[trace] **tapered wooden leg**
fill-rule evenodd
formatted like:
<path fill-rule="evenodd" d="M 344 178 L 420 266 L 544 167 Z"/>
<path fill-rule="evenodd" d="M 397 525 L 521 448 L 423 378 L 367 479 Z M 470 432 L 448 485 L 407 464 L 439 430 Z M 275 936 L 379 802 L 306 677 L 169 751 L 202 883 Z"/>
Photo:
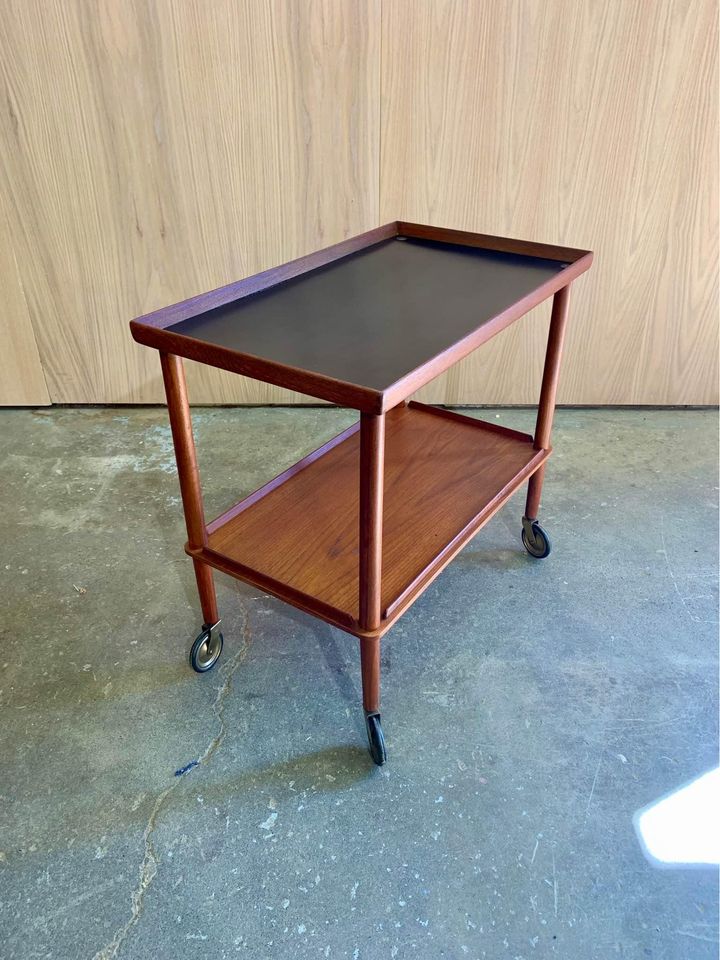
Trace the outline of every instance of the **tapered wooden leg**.
<path fill-rule="evenodd" d="M 545 469 L 545 463 L 531 476 L 528 485 L 525 513 L 525 517 L 529 520 L 535 520 L 538 516 Z"/>
<path fill-rule="evenodd" d="M 359 589 L 359 618 L 361 628 L 368 631 L 375 630 L 380 626 L 381 617 L 383 495 L 385 416 L 362 413 L 361 417 L 360 444 Z"/>
<path fill-rule="evenodd" d="M 376 638 L 362 638 L 360 642 L 361 650 L 361 665 L 363 700 L 363 706 L 366 713 L 378 713 L 380 709 L 380 640 Z"/>
<path fill-rule="evenodd" d="M 380 628 L 382 615 L 382 537 L 383 503 L 385 416 L 362 413 L 361 417 L 360 440 L 359 578 L 359 621 L 362 629 L 372 631 Z M 380 715 L 380 639 L 376 638 L 360 638 L 363 702 L 370 754 L 376 765 L 383 765 L 387 757 Z"/>
<path fill-rule="evenodd" d="M 369 751 L 374 763 L 381 767 L 388 759 L 380 713 L 380 638 L 361 638 L 361 663 L 364 712 Z"/>
<path fill-rule="evenodd" d="M 198 560 L 193 559 L 194 569 L 201 606 L 204 625 L 211 626 L 219 622 L 217 600 L 212 567 Z"/>
<path fill-rule="evenodd" d="M 188 538 L 190 547 L 198 548 L 207 545 L 207 534 L 192 426 L 182 359 L 174 355 L 161 353 L 160 356 L 169 414 Z M 201 561 L 193 560 L 204 623 L 213 626 L 219 619 L 212 569 Z"/>
<path fill-rule="evenodd" d="M 540 450 L 549 448 L 555 408 L 557 389 L 564 337 L 568 313 L 570 284 L 556 292 L 554 297 L 536 425 L 534 440 L 534 448 Z M 545 469 L 543 464 L 529 480 L 525 514 L 525 520 L 530 521 L 535 520 L 538 515 Z"/>

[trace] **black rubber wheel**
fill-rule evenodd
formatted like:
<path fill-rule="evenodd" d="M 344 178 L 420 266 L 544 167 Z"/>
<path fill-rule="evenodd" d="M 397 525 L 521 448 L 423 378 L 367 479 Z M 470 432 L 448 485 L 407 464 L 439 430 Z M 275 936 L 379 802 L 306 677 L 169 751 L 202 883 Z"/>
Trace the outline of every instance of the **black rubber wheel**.
<path fill-rule="evenodd" d="M 547 534 L 537 522 L 533 522 L 531 526 L 532 532 L 532 540 L 528 537 L 525 526 L 522 531 L 522 542 L 526 550 L 532 557 L 540 559 L 547 557 L 551 551 L 551 542 Z"/>
<path fill-rule="evenodd" d="M 190 650 L 189 661 L 193 670 L 199 673 L 203 673 L 212 669 L 220 657 L 223 647 L 223 634 L 217 630 L 214 635 L 209 627 L 205 627 L 194 641 Z"/>
<path fill-rule="evenodd" d="M 366 716 L 366 724 L 370 754 L 375 764 L 379 766 L 383 765 L 387 759 L 387 754 L 381 722 L 380 714 L 371 714 Z"/>

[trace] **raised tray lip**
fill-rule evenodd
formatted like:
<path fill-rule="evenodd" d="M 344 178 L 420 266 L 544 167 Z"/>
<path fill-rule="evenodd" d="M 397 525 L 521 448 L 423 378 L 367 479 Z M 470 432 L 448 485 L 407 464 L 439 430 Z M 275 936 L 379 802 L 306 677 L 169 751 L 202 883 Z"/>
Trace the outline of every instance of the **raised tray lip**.
<path fill-rule="evenodd" d="M 527 446 L 533 453 L 523 467 L 472 517 L 455 534 L 448 542 L 439 546 L 437 552 L 404 588 L 383 605 L 381 621 L 376 630 L 368 631 L 361 629 L 356 611 L 341 608 L 263 570 L 220 550 L 213 540 L 213 535 L 228 524 L 234 524 L 241 515 L 279 487 L 294 480 L 298 473 L 315 463 L 336 447 L 350 440 L 360 430 L 358 420 L 242 498 L 206 524 L 207 542 L 201 546 L 184 545 L 187 554 L 325 621 L 357 637 L 379 637 L 384 635 L 463 548 L 518 489 L 551 455 L 551 448 L 537 448 L 531 435 L 479 417 L 411 400 L 407 407 L 398 407 L 389 414 L 390 418 L 408 416 L 415 412 L 448 420 L 478 431 L 496 433 Z"/>
<path fill-rule="evenodd" d="M 147 346 L 368 413 L 380 414 L 392 408 L 544 300 L 548 298 L 589 268 L 593 259 L 592 251 L 401 221 L 391 221 L 381 226 L 347 239 L 339 243 L 262 272 L 135 318 L 130 323 L 132 336 L 137 342 Z M 562 262 L 566 266 L 529 293 L 393 383 L 380 390 L 217 345 L 167 329 L 176 324 L 267 289 L 395 237 L 415 238 Z"/>

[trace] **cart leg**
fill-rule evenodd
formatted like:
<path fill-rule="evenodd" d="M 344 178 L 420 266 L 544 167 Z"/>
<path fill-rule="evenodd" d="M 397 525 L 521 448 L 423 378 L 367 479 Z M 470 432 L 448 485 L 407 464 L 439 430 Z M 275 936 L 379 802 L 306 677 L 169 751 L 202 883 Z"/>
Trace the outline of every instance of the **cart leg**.
<path fill-rule="evenodd" d="M 362 638 L 360 642 L 361 648 L 361 662 L 363 705 L 366 714 L 379 714 L 380 710 L 380 640 L 376 638 Z"/>
<path fill-rule="evenodd" d="M 373 760 L 378 766 L 385 763 L 387 756 L 380 714 L 380 638 L 361 638 L 361 663 L 363 702 L 369 751 Z"/>
<path fill-rule="evenodd" d="M 360 627 L 368 631 L 378 630 L 381 623 L 382 549 L 385 416 L 362 413 L 361 417 L 360 440 L 359 595 Z M 381 766 L 387 757 L 380 717 L 380 639 L 375 637 L 360 639 L 363 699 L 369 748 L 373 761 Z"/>
<path fill-rule="evenodd" d="M 204 623 L 208 625 L 216 624 L 219 620 L 217 600 L 212 568 L 201 561 L 193 559 L 194 568 Z"/>
<path fill-rule="evenodd" d="M 537 519 L 541 497 L 545 468 L 545 463 L 529 478 L 526 502 L 525 517 L 533 520 Z"/>
<path fill-rule="evenodd" d="M 160 356 L 182 499 L 189 544 L 192 549 L 207 545 L 207 534 L 187 390 L 181 357 L 161 352 Z M 223 637 L 220 631 L 216 595 L 211 568 L 206 563 L 193 559 L 194 568 L 204 621 L 200 633 L 191 647 L 190 658 L 191 666 L 198 672 L 205 672 L 213 667 L 219 658 L 223 644 Z"/>
<path fill-rule="evenodd" d="M 536 425 L 534 444 L 536 450 L 549 449 L 552 426 L 555 411 L 556 397 L 563 343 L 567 319 L 570 288 L 570 283 L 557 292 L 554 297 Z M 538 558 L 546 557 L 551 551 L 550 539 L 537 520 L 541 497 L 545 468 L 544 463 L 529 479 L 525 513 L 522 522 L 522 540 L 526 549 L 531 556 Z"/>

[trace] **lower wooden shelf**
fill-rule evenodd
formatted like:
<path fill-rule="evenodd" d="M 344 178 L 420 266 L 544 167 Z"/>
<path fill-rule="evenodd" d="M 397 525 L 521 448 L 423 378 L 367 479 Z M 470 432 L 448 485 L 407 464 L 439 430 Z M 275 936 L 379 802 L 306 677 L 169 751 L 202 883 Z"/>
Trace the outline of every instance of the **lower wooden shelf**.
<path fill-rule="evenodd" d="M 477 531 L 548 457 L 550 450 L 535 450 L 531 436 L 438 408 L 412 403 L 393 408 L 386 416 L 384 512 L 383 517 L 382 624 L 373 635 L 382 635 Z M 358 587 L 359 427 L 357 423 L 208 524 L 208 546 L 187 553 L 229 574 L 250 583 L 357 636 L 368 636 L 358 625 Z"/>

